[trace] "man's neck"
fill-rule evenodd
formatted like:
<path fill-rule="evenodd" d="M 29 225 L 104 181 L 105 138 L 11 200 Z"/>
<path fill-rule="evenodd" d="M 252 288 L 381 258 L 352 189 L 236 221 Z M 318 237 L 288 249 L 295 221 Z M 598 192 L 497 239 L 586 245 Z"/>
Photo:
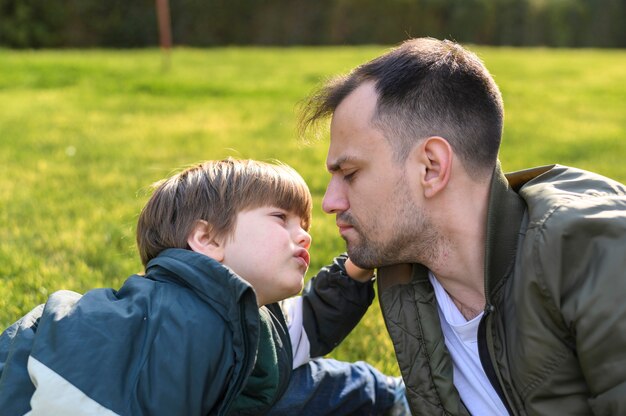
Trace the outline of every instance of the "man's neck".
<path fill-rule="evenodd" d="M 467 321 L 471 320 L 482 313 L 484 310 L 485 301 L 484 300 L 484 295 L 482 301 L 480 300 L 472 306 L 463 302 L 462 302 L 449 293 L 448 293 L 453 302 L 459 311 Z"/>
<path fill-rule="evenodd" d="M 487 211 L 489 188 L 488 184 L 475 182 L 461 179 L 458 183 L 454 184 L 458 196 L 456 200 L 447 200 L 439 212 L 446 212 L 440 219 L 439 228 L 444 238 L 439 241 L 438 252 L 431 264 L 427 265 L 450 296 L 461 313 L 468 319 L 475 317 L 483 311 L 485 306 L 485 287 L 484 278 L 485 240 Z"/>
<path fill-rule="evenodd" d="M 484 268 L 483 264 L 484 254 L 484 248 L 482 242 L 477 241 L 463 245 L 464 250 L 453 250 L 449 247 L 442 249 L 440 253 L 431 264 L 425 264 L 450 296 L 456 306 L 466 319 L 471 319 L 484 310 L 485 303 L 484 280 Z"/>

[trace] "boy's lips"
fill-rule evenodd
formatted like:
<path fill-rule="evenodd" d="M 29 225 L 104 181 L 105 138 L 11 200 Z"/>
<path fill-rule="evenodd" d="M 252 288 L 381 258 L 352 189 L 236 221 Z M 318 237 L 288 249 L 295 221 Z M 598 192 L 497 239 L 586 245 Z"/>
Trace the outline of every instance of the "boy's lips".
<path fill-rule="evenodd" d="M 302 248 L 298 250 L 297 251 L 294 257 L 295 257 L 300 261 L 301 261 L 306 268 L 310 267 L 309 266 L 310 260 L 310 256 L 307 250 L 303 248 Z"/>

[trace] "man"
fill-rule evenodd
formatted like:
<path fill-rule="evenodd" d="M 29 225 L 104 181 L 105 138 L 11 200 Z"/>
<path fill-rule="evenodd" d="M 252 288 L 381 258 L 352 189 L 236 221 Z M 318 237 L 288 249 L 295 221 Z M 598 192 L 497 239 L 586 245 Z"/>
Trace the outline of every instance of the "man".
<path fill-rule="evenodd" d="M 378 267 L 379 299 L 405 383 L 413 414 L 517 414 L 544 415 L 569 414 L 626 414 L 626 187 L 607 178 L 581 170 L 555 165 L 504 175 L 497 158 L 503 125 L 503 103 L 497 86 L 479 58 L 456 43 L 426 38 L 409 40 L 389 52 L 356 68 L 349 75 L 333 80 L 309 99 L 302 118 L 303 131 L 325 116 L 332 116 L 327 164 L 331 177 L 323 202 L 323 210 L 334 214 L 351 259 L 362 268 Z"/>

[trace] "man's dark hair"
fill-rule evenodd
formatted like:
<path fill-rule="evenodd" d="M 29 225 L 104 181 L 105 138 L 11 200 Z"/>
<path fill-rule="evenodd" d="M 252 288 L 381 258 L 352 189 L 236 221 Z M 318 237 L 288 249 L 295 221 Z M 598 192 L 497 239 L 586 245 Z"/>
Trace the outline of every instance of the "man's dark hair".
<path fill-rule="evenodd" d="M 490 174 L 495 165 L 501 140 L 504 112 L 500 91 L 486 68 L 478 57 L 455 42 L 430 38 L 419 38 L 406 41 L 387 53 L 356 68 L 350 73 L 332 80 L 311 96 L 304 104 L 300 122 L 300 130 L 303 134 L 320 119 L 330 116 L 347 96 L 363 83 L 373 82 L 379 96 L 372 122 L 384 135 L 393 147 L 396 159 L 405 160 L 411 148 L 421 139 L 433 136 L 441 136 L 448 141 L 468 172 L 481 176 Z"/>

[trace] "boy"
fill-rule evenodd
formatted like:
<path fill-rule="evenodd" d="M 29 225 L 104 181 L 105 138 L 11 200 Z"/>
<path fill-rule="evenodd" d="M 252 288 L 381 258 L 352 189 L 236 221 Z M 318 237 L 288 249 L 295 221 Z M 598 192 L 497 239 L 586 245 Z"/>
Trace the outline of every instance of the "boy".
<path fill-rule="evenodd" d="M 371 274 L 352 265 L 344 256 L 315 276 L 303 296 L 287 301 L 287 318 L 278 303 L 300 292 L 309 263 L 311 195 L 302 178 L 288 166 L 230 159 L 194 166 L 162 182 L 142 211 L 137 226 L 137 244 L 146 275 L 132 275 L 119 290 L 95 289 L 83 295 L 61 290 L 5 331 L 0 338 L 0 408 L 2 414 L 72 414 L 185 415 L 266 414 L 288 389 L 292 369 L 309 362 L 310 357 L 326 354 L 347 335 L 366 311 L 373 298 Z M 372 373 L 377 391 L 371 404 L 349 403 L 355 410 L 376 414 L 391 406 L 399 386 L 379 373 Z M 357 278 L 364 279 L 365 283 L 348 278 L 346 268 Z"/>

